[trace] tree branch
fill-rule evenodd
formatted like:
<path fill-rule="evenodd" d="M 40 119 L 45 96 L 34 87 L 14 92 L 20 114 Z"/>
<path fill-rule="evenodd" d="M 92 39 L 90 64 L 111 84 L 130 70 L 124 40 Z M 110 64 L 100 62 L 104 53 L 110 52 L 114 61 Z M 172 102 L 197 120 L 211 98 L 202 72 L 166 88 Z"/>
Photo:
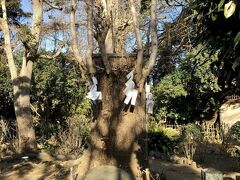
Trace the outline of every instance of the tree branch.
<path fill-rule="evenodd" d="M 109 41 L 109 37 L 106 36 L 109 34 L 110 28 L 110 18 L 107 14 L 102 17 L 103 12 L 103 8 L 99 7 L 97 6 L 99 5 L 94 4 L 95 8 L 96 6 L 97 8 L 96 14 L 94 14 L 94 20 L 95 32 L 94 36 L 98 43 L 101 54 L 102 59 L 105 69 L 105 70 L 108 75 L 111 71 L 111 67 L 108 58 L 108 53 L 109 47 L 113 47 L 111 45 L 107 44 L 107 38 Z M 107 3 L 105 0 L 100 3 Z M 106 6 L 107 7 L 108 4 L 106 4 Z M 105 5 L 101 5 L 104 6 L 105 6 Z"/>
<path fill-rule="evenodd" d="M 136 39 L 137 44 L 138 48 L 137 56 L 137 60 L 135 68 L 136 70 L 136 80 L 139 81 L 141 79 L 142 75 L 143 58 L 143 49 L 142 40 L 139 24 L 139 19 L 137 17 L 139 14 L 140 13 L 136 11 L 134 0 L 130 0 L 131 8 L 131 12 L 133 20 L 134 28 Z"/>
<path fill-rule="evenodd" d="M 70 29 L 72 38 L 71 39 L 72 48 L 74 56 L 79 64 L 80 65 L 80 69 L 82 74 L 83 77 L 84 75 L 85 74 L 87 70 L 84 62 L 80 54 L 80 52 L 78 48 L 77 37 L 77 35 L 75 27 L 76 22 L 75 18 L 76 6 L 76 0 L 71 0 L 72 10 L 71 8 L 70 15 Z"/>
<path fill-rule="evenodd" d="M 61 10 L 62 10 L 62 7 L 55 5 L 54 5 L 48 0 L 44 0 L 44 2 L 52 8 L 54 9 Z"/>
<path fill-rule="evenodd" d="M 145 66 L 142 72 L 142 77 L 139 83 L 139 90 L 141 93 L 144 85 L 144 83 L 147 77 L 150 73 L 155 63 L 157 57 L 158 49 L 157 31 L 157 0 L 152 0 L 151 3 L 151 21 L 150 25 L 151 41 L 151 54 L 149 60 Z"/>
<path fill-rule="evenodd" d="M 43 12 L 42 1 L 37 0 L 33 0 L 33 17 L 32 26 L 32 30 L 31 32 L 34 38 L 31 42 L 31 46 L 34 46 L 30 48 L 36 48 L 36 50 L 39 49 L 35 46 L 38 46 L 41 32 L 42 28 L 43 15 L 42 14 Z"/>
<path fill-rule="evenodd" d="M 56 52 L 55 54 L 51 55 L 41 55 L 38 57 L 45 59 L 54 59 L 60 55 L 61 53 L 62 47 L 64 46 L 60 46 Z"/>
<path fill-rule="evenodd" d="M 17 70 L 15 64 L 13 55 L 12 50 L 10 38 L 9 25 L 8 27 L 7 16 L 6 5 L 5 0 L 1 0 L 2 11 L 3 13 L 3 18 L 1 18 L 1 28 L 3 32 L 4 35 L 5 51 L 7 57 L 9 69 L 10 69 L 11 78 L 13 81 L 16 77 L 17 79 Z"/>
<path fill-rule="evenodd" d="M 88 45 L 87 58 L 88 70 L 90 74 L 94 74 L 96 71 L 95 67 L 94 66 L 92 56 L 94 47 L 93 49 L 93 4 L 92 0 L 89 0 L 89 3 L 87 3 L 86 2 L 85 7 L 87 11 L 87 33 Z"/>

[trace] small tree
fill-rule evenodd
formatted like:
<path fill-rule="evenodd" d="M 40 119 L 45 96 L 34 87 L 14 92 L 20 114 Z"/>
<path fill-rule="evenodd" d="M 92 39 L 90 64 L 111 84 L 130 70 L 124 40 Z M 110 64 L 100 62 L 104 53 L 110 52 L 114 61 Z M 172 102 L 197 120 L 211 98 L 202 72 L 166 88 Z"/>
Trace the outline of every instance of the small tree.
<path fill-rule="evenodd" d="M 201 140 L 202 138 L 201 130 L 199 126 L 195 124 L 189 124 L 185 126 L 182 132 L 182 139 L 183 149 L 185 156 L 188 160 L 189 162 L 193 160 L 193 157 L 195 153 L 197 145 Z"/>

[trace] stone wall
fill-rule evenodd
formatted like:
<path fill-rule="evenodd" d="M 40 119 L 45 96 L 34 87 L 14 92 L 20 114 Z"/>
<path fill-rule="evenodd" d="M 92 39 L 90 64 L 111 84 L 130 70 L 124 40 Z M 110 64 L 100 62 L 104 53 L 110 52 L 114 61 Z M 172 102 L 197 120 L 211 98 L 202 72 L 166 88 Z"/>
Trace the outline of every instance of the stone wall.
<path fill-rule="evenodd" d="M 221 124 L 226 125 L 230 128 L 230 127 L 238 121 L 240 121 L 240 100 L 230 100 L 232 101 L 228 101 L 223 104 L 220 108 L 220 118 Z"/>

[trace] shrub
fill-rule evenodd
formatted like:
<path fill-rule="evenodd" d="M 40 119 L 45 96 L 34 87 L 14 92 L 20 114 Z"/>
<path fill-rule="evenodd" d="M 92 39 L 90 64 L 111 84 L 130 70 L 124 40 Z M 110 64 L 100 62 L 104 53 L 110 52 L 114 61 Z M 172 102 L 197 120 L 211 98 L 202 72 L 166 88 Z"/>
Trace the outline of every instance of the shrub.
<path fill-rule="evenodd" d="M 182 133 L 182 140 L 183 150 L 185 155 L 188 160 L 192 160 L 195 153 L 196 148 L 198 143 L 202 140 L 203 137 L 201 133 L 201 129 L 200 126 L 190 123 L 192 124 L 188 124 L 183 128 Z"/>
<path fill-rule="evenodd" d="M 75 115 L 67 120 L 67 124 L 66 127 L 62 128 L 59 133 L 58 136 L 59 140 L 58 140 L 60 145 L 58 149 L 58 153 L 66 155 L 73 154 L 77 156 L 82 153 L 82 152 L 86 146 L 87 139 L 90 133 L 90 124 L 91 120 L 85 116 L 76 114 L 77 115 Z"/>
<path fill-rule="evenodd" d="M 148 137 L 149 139 L 148 144 L 149 150 L 159 151 L 160 152 L 168 155 L 174 153 L 174 151 L 178 148 L 179 138 L 180 140 L 180 135 L 179 131 L 175 130 L 176 129 L 166 128 L 164 127 L 160 124 L 154 121 L 151 121 L 148 126 L 148 133 L 149 133 Z"/>
<path fill-rule="evenodd" d="M 230 145 L 227 151 L 228 151 L 229 154 L 234 157 L 240 158 L 240 121 L 236 122 L 230 129 L 228 135 L 228 143 L 230 143 Z"/>
<path fill-rule="evenodd" d="M 238 143 L 240 143 L 240 121 L 236 122 L 230 129 L 230 132 L 229 132 L 232 139 L 236 141 Z"/>

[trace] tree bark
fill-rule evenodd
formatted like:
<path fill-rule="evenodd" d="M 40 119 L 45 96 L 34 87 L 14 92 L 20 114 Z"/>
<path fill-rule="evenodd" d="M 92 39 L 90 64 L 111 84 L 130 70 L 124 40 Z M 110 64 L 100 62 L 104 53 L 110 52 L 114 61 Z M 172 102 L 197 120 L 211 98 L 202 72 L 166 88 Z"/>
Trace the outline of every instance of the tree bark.
<path fill-rule="evenodd" d="M 77 4 L 76 5 L 76 0 L 71 0 L 72 10 L 71 8 L 70 17 L 70 29 L 72 38 L 71 39 L 71 44 L 73 52 L 74 55 L 76 59 L 79 64 L 81 72 L 82 77 L 85 78 L 85 75 L 87 70 L 86 65 L 83 58 L 81 56 L 78 46 L 77 40 L 78 38 L 77 39 L 76 26 L 76 22 L 75 15 Z"/>
<path fill-rule="evenodd" d="M 125 170 L 137 179 L 142 179 L 141 169 L 140 168 L 144 157 L 143 155 L 144 151 L 140 148 L 144 137 L 145 129 L 145 112 L 144 107 L 145 101 L 144 96 L 139 95 L 137 101 L 136 106 L 129 107 L 123 103 L 125 96 L 123 92 L 127 80 L 126 76 L 127 74 L 126 69 L 122 69 L 122 71 L 115 71 L 108 75 L 106 74 L 97 74 L 98 82 L 99 80 L 98 87 L 102 94 L 102 101 L 98 103 L 98 109 L 100 110 L 96 120 L 93 124 L 89 140 L 89 145 L 88 149 L 85 153 L 78 168 L 78 179 L 83 179 L 89 170 L 95 167 L 103 165 L 113 165 Z M 116 64 L 119 68 L 123 67 L 127 64 L 122 63 L 121 65 Z M 119 62 L 119 59 L 111 59 L 111 61 Z M 129 59 L 124 62 L 129 63 Z M 138 155 L 141 154 L 141 157 Z"/>
<path fill-rule="evenodd" d="M 37 150 L 35 133 L 33 126 L 32 116 L 31 112 L 30 103 L 30 85 L 32 74 L 32 65 L 33 65 L 32 61 L 26 61 L 25 57 L 24 56 L 21 72 L 19 76 L 15 79 L 13 80 L 14 102 L 14 107 L 16 116 L 18 131 L 19 144 L 19 148 L 20 152 L 26 152 L 35 151 Z"/>
<path fill-rule="evenodd" d="M 36 142 L 35 133 L 33 125 L 30 104 L 30 85 L 32 74 L 32 68 L 33 64 L 32 59 L 37 57 L 38 53 L 39 40 L 42 27 L 42 11 L 43 13 L 42 4 L 42 0 L 33 0 L 33 17 L 31 35 L 32 33 L 33 38 L 26 42 L 25 47 L 25 53 L 23 56 L 21 71 L 22 72 L 18 73 L 14 60 L 11 44 L 10 33 L 7 17 L 7 12 L 6 7 L 5 0 L 1 0 L 2 11 L 3 13 L 3 18 L 0 18 L 1 25 L 4 36 L 5 48 L 5 52 L 8 60 L 8 64 L 11 75 L 11 79 L 13 84 L 14 102 L 14 105 L 17 122 L 18 129 L 19 143 L 19 151 L 23 153 L 36 150 Z"/>

